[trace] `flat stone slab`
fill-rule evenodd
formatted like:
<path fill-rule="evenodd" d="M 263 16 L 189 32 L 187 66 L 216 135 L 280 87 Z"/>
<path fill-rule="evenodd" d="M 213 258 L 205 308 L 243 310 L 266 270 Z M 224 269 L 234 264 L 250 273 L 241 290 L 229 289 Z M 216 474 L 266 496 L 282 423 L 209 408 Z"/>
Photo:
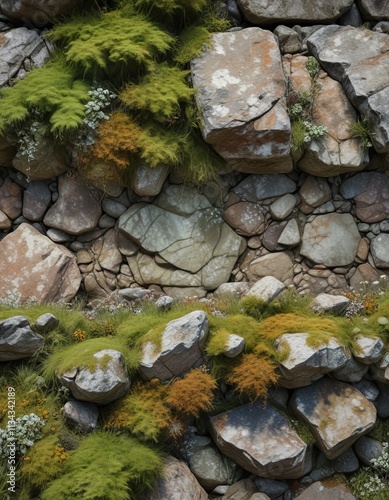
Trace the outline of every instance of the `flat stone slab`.
<path fill-rule="evenodd" d="M 326 378 L 322 378 L 309 386 L 296 389 L 291 400 L 291 407 L 297 418 L 306 423 L 314 436 L 318 447 L 331 460 L 337 458 L 359 438 L 368 432 L 374 426 L 376 419 L 376 410 L 373 404 L 369 401 L 356 389 L 349 384 Z"/>
<path fill-rule="evenodd" d="M 296 183 L 286 175 L 282 174 L 264 174 L 251 175 L 247 177 L 232 190 L 239 198 L 245 201 L 255 202 L 292 193 L 296 190 Z"/>
<path fill-rule="evenodd" d="M 304 473 L 304 468 L 308 453 L 308 447 L 292 429 L 286 417 L 268 403 L 265 407 L 261 402 L 256 402 L 220 414 L 210 418 L 210 431 L 216 444 L 222 453 L 233 460 L 246 470 L 261 477 L 289 479 L 301 477 Z"/>
<path fill-rule="evenodd" d="M 238 31 L 213 34 L 209 48 L 191 62 L 193 86 L 198 90 L 196 97 L 198 106 L 203 118 L 202 134 L 206 142 L 212 145 L 219 155 L 223 158 L 236 170 L 247 172 L 288 172 L 292 170 L 289 145 L 290 135 L 290 123 L 284 103 L 285 85 L 285 77 L 282 69 L 281 58 L 276 38 L 270 31 L 254 27 Z"/>
<path fill-rule="evenodd" d="M 348 265 L 354 261 L 358 248 L 361 237 L 356 224 L 351 214 L 344 214 L 333 213 L 317 216 L 312 222 L 305 225 L 302 240 L 301 254 L 316 263 L 325 265 L 329 267 L 334 267 Z"/>

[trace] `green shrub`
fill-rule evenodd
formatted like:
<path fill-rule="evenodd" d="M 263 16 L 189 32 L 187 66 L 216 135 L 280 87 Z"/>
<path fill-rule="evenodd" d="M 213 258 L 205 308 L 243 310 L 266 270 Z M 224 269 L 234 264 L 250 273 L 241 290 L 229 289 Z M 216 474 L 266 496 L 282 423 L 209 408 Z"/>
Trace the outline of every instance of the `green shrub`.
<path fill-rule="evenodd" d="M 51 482 L 41 495 L 42 500 L 50 500 L 57 498 L 68 500 L 79 498 L 86 500 L 102 499 L 107 500 L 136 500 L 141 498 L 146 489 L 152 487 L 161 470 L 162 462 L 162 457 L 159 452 L 140 443 L 135 439 L 122 434 L 120 435 L 108 432 L 97 431 L 82 440 L 78 448 L 70 453 L 65 465 L 65 471 L 58 478 Z"/>

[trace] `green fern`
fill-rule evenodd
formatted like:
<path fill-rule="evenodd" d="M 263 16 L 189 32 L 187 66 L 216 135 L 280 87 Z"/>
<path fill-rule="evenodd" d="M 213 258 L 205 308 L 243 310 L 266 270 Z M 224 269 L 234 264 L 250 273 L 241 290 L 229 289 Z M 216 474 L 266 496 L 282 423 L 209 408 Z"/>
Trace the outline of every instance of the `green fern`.
<path fill-rule="evenodd" d="M 157 120 L 162 121 L 180 115 L 180 104 L 184 102 L 189 102 L 194 94 L 194 90 L 189 87 L 185 80 L 190 71 L 183 71 L 176 67 L 170 67 L 165 63 L 158 66 L 155 72 L 146 75 L 142 81 L 136 85 L 128 85 L 119 96 L 123 103 L 136 110 L 150 112 Z"/>
<path fill-rule="evenodd" d="M 74 71 L 60 58 L 51 62 L 43 68 L 34 69 L 21 80 L 17 81 L 14 86 L 2 89 L 0 104 L 0 133 L 4 132 L 7 127 L 19 124 L 28 118 L 34 109 L 48 114 L 51 132 L 63 132 L 77 129 L 82 123 L 84 112 L 84 105 L 89 99 L 88 93 L 89 87 L 87 83 L 76 79 Z"/>
<path fill-rule="evenodd" d="M 120 68 L 130 70 L 135 74 L 140 67 L 149 67 L 158 55 L 166 53 L 172 45 L 174 38 L 141 15 L 131 15 L 127 17 L 120 11 L 113 11 L 97 17 L 81 18 L 56 26 L 46 37 L 53 42 L 62 42 L 65 46 L 65 55 L 68 62 L 79 66 L 87 73 L 95 75 L 101 71 L 112 78 L 112 70 Z"/>
<path fill-rule="evenodd" d="M 40 497 L 44 500 L 51 500 L 55 498 L 66 500 L 77 498 L 88 500 L 104 499 L 109 500 L 135 500 L 141 498 L 146 489 L 152 486 L 160 473 L 162 464 L 162 457 L 159 452 L 130 437 L 107 432 L 95 432 L 82 440 L 76 451 L 71 453 L 66 463 L 65 472 L 49 484 Z"/>

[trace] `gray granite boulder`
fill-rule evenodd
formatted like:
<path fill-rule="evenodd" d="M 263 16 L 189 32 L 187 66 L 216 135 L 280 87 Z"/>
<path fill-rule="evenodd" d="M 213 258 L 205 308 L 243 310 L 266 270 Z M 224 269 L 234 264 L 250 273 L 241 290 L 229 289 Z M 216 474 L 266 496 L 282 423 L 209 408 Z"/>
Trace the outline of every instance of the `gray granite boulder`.
<path fill-rule="evenodd" d="M 339 456 L 358 439 L 368 432 L 374 426 L 376 419 L 376 410 L 373 404 L 351 385 L 328 378 L 322 378 L 309 386 L 296 389 L 291 400 L 291 407 L 297 418 L 307 424 L 316 440 L 316 444 L 327 457 L 332 460 Z"/>
<path fill-rule="evenodd" d="M 313 262 L 331 267 L 344 266 L 352 263 L 355 258 L 360 240 L 360 234 L 356 224 L 351 214 L 334 214 L 318 215 L 312 222 L 305 224 L 302 240 L 301 254 L 309 259 Z"/>
<path fill-rule="evenodd" d="M 379 362 L 382 357 L 384 353 L 384 344 L 381 338 L 377 338 L 360 336 L 356 340 L 357 348 L 358 350 L 353 353 L 355 359 L 363 364 L 368 365 Z"/>
<path fill-rule="evenodd" d="M 44 314 L 39 316 L 34 323 L 33 327 L 34 327 L 35 332 L 36 331 L 40 334 L 45 334 L 50 332 L 54 330 L 59 325 L 59 321 L 57 317 L 50 313 L 46 313 Z"/>
<path fill-rule="evenodd" d="M 315 299 L 311 302 L 310 306 L 314 311 L 319 313 L 324 312 L 330 312 L 334 314 L 340 314 L 344 312 L 350 302 L 349 298 L 343 295 L 336 295 L 321 293 L 315 297 Z"/>
<path fill-rule="evenodd" d="M 211 434 L 220 451 L 246 470 L 261 477 L 289 479 L 301 477 L 304 473 L 305 463 L 309 458 L 310 453 L 307 446 L 300 438 L 291 427 L 287 418 L 270 404 L 264 405 L 260 402 L 256 402 L 233 409 L 210 418 L 209 425 Z"/>
<path fill-rule="evenodd" d="M 12 80 L 20 75 L 20 71 L 25 63 L 26 68 L 43 66 L 48 60 L 50 56 L 48 46 L 41 36 L 36 31 L 30 30 L 25 27 L 20 27 L 8 31 L 2 34 L 0 42 L 0 87 L 10 84 Z"/>
<path fill-rule="evenodd" d="M 191 471 L 195 475 L 201 486 L 208 491 L 212 491 L 217 486 L 223 484 L 223 485 L 232 484 L 240 477 L 242 472 L 239 466 L 230 459 L 220 453 L 209 437 L 205 436 L 194 435 L 189 438 L 185 444 L 185 457 Z"/>
<path fill-rule="evenodd" d="M 0 322 L 0 361 L 11 361 L 31 357 L 44 345 L 44 338 L 34 333 L 31 328 L 28 319 L 23 316 L 14 316 L 12 317 Z"/>
<path fill-rule="evenodd" d="M 100 204 L 97 198 L 81 177 L 77 176 L 71 177 L 64 175 L 59 177 L 58 184 L 59 197 L 55 204 L 50 207 L 46 214 L 43 222 L 47 226 L 58 229 L 70 234 L 77 235 L 88 232 L 94 229 L 97 225 L 102 212 Z"/>
<path fill-rule="evenodd" d="M 99 411 L 96 405 L 83 401 L 71 400 L 66 403 L 63 408 L 63 417 L 67 426 L 84 434 L 91 432 L 95 429 L 98 421 Z"/>
<path fill-rule="evenodd" d="M 286 287 L 281 281 L 276 278 L 272 276 L 266 276 L 258 281 L 251 287 L 247 293 L 247 296 L 253 296 L 267 303 L 268 303 L 275 299 Z"/>
<path fill-rule="evenodd" d="M 334 21 L 350 8 L 353 2 L 352 0 L 339 0 L 330 4 L 324 0 L 317 0 L 314 4 L 309 0 L 295 0 L 292 4 L 287 0 L 279 0 L 271 2 L 264 0 L 238 0 L 238 3 L 244 15 L 251 23 L 258 24 L 277 24 L 281 23 L 285 24 L 313 22 L 317 24 L 324 23 L 328 23 Z"/>
<path fill-rule="evenodd" d="M 143 346 L 143 354 L 139 369 L 141 376 L 147 380 L 157 378 L 163 381 L 183 375 L 193 368 L 201 366 L 204 362 L 204 346 L 208 333 L 208 320 L 206 314 L 202 311 L 195 311 L 180 318 L 169 322 L 161 335 L 161 345 L 159 346 L 148 340 Z"/>
<path fill-rule="evenodd" d="M 275 342 L 275 347 L 279 350 L 286 350 L 288 354 L 285 360 L 281 361 L 279 368 L 281 376 L 278 384 L 289 389 L 310 385 L 313 381 L 317 380 L 326 374 L 342 367 L 347 361 L 350 356 L 344 347 L 339 344 L 335 339 L 330 338 L 327 344 L 321 345 L 318 347 L 312 347 L 308 345 L 307 340 L 309 335 L 306 333 L 297 333 L 291 334 L 287 333 L 280 336 Z"/>
<path fill-rule="evenodd" d="M 0 254 L 4 256 L 0 261 L 0 297 L 6 297 L 7 293 L 15 291 L 20 294 L 20 300 L 24 302 L 34 297 L 40 302 L 44 303 L 55 302 L 60 300 L 69 301 L 73 299 L 79 289 L 81 281 L 81 275 L 77 265 L 75 256 L 66 248 L 55 244 L 50 239 L 43 235 L 30 225 L 23 223 L 14 231 L 0 241 Z"/>
<path fill-rule="evenodd" d="M 285 89 L 285 78 L 282 70 L 281 59 L 276 37 L 269 31 L 254 27 L 238 31 L 212 34 L 212 42 L 206 50 L 191 62 L 193 86 L 197 89 L 197 103 L 203 119 L 202 133 L 204 138 L 234 170 L 253 173 L 288 172 L 292 170 L 289 146 L 290 134 L 290 122 L 286 111 L 284 99 Z M 248 73 L 247 68 L 252 68 Z"/>
<path fill-rule="evenodd" d="M 130 381 L 128 372 L 125 366 L 123 357 L 121 353 L 115 350 L 109 349 L 105 349 L 98 352 L 93 355 L 97 361 L 95 369 L 91 370 L 83 367 L 76 368 L 60 375 L 59 379 L 62 385 L 70 390 L 74 398 L 78 400 L 103 405 L 108 404 L 118 399 L 128 393 L 130 388 Z"/>

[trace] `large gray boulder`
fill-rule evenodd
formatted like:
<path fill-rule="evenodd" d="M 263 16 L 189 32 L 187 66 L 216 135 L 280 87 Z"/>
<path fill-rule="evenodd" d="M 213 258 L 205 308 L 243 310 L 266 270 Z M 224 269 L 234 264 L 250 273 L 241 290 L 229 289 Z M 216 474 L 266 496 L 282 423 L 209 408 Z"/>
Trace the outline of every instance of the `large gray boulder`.
<path fill-rule="evenodd" d="M 324 0 L 317 0 L 313 3 L 309 0 L 295 0 L 291 2 L 287 0 L 274 0 L 270 2 L 267 0 L 238 0 L 238 3 L 245 17 L 251 22 L 255 24 L 275 24 L 279 23 L 286 24 L 302 22 L 316 23 L 316 24 L 333 22 L 353 5 L 353 0 L 340 0 L 330 3 Z"/>
<path fill-rule="evenodd" d="M 30 225 L 23 223 L 14 231 L 0 241 L 0 253 L 3 257 L 0 261 L 0 297 L 4 298 L 11 292 L 17 292 L 20 296 L 20 300 L 23 302 L 34 297 L 40 302 L 45 303 L 60 301 L 69 301 L 73 299 L 79 289 L 81 281 L 81 275 L 77 265 L 75 256 L 65 247 L 53 243 L 50 239 L 43 235 Z"/>
<path fill-rule="evenodd" d="M 369 401 L 356 389 L 348 384 L 327 378 L 322 378 L 309 386 L 296 389 L 291 400 L 291 407 L 296 416 L 309 426 L 310 430 L 316 439 L 316 444 L 327 457 L 332 460 L 339 456 L 359 438 L 368 432 L 374 426 L 376 419 L 376 410 L 373 404 Z"/>
<path fill-rule="evenodd" d="M 236 170 L 247 172 L 288 172 L 292 170 L 289 146 L 290 136 L 290 122 L 286 111 L 284 99 L 285 89 L 285 78 L 282 70 L 280 54 L 276 38 L 270 31 L 254 28 L 247 28 L 240 31 L 213 34 L 209 48 L 191 62 L 193 86 L 198 90 L 196 99 L 203 121 L 202 133 L 205 140 Z"/>
<path fill-rule="evenodd" d="M 315 32 L 308 40 L 308 47 L 310 51 L 319 61 L 330 76 L 341 83 L 350 101 L 363 117 L 367 119 L 372 129 L 371 141 L 378 152 L 385 153 L 389 152 L 389 73 L 381 70 L 389 65 L 389 35 L 362 28 L 355 28 L 350 26 L 342 27 L 331 25 Z"/>
<path fill-rule="evenodd" d="M 304 473 L 306 462 L 311 457 L 307 446 L 290 426 L 287 418 L 270 404 L 263 405 L 260 401 L 233 409 L 210 418 L 210 431 L 214 440 L 220 451 L 246 470 L 261 477 L 289 479 L 301 477 Z"/>
<path fill-rule="evenodd" d="M 169 322 L 161 335 L 160 347 L 151 341 L 147 341 L 143 347 L 143 354 L 139 369 L 141 376 L 147 380 L 157 378 L 163 381 L 183 375 L 193 368 L 201 366 L 204 362 L 204 346 L 208 333 L 208 320 L 206 314 L 202 311 L 195 311 L 180 318 Z"/>
<path fill-rule="evenodd" d="M 103 405 L 111 403 L 128 393 L 130 386 L 130 381 L 123 357 L 121 353 L 115 350 L 109 349 L 105 349 L 98 352 L 93 355 L 97 362 L 94 370 L 83 367 L 76 368 L 60 375 L 59 379 L 62 385 L 70 390 L 74 398 L 78 400 Z"/>
<path fill-rule="evenodd" d="M 389 0 L 357 0 L 357 4 L 360 9 L 362 13 L 364 18 L 370 20 L 382 21 L 384 20 L 389 21 Z"/>
<path fill-rule="evenodd" d="M 47 212 L 44 218 L 44 225 L 55 228 L 70 234 L 77 235 L 88 232 L 94 229 L 97 225 L 102 212 L 100 204 L 97 198 L 81 177 L 62 175 L 58 181 L 59 198 L 50 208 Z"/>
<path fill-rule="evenodd" d="M 306 333 L 299 333 L 291 334 L 287 333 L 280 336 L 275 343 L 276 348 L 280 350 L 286 350 L 288 354 L 286 359 L 280 362 L 280 371 L 281 377 L 278 384 L 289 389 L 310 385 L 314 381 L 324 376 L 325 374 L 340 368 L 346 363 L 350 355 L 335 339 L 330 338 L 327 343 L 318 347 L 312 347 L 308 345 L 307 340 L 309 335 Z"/>
<path fill-rule="evenodd" d="M 41 67 L 47 62 L 50 56 L 47 44 L 45 42 L 37 32 L 28 29 L 24 27 L 20 27 L 1 34 L 0 45 L 0 87 L 10 84 L 12 80 L 22 73 L 20 72 L 26 64 L 26 69 L 29 67 Z M 1 8 L 2 10 L 4 2 L 2 2 Z"/>
<path fill-rule="evenodd" d="M 0 322 L 0 362 L 11 361 L 31 357 L 44 345 L 44 338 L 36 334 L 31 330 L 28 319 L 23 316 L 14 316 L 12 317 Z"/>
<path fill-rule="evenodd" d="M 305 224 L 302 240 L 301 254 L 317 264 L 323 264 L 329 267 L 343 266 L 351 264 L 355 258 L 360 240 L 360 235 L 356 224 L 351 214 L 344 214 L 333 213 L 317 216 L 312 222 Z"/>

